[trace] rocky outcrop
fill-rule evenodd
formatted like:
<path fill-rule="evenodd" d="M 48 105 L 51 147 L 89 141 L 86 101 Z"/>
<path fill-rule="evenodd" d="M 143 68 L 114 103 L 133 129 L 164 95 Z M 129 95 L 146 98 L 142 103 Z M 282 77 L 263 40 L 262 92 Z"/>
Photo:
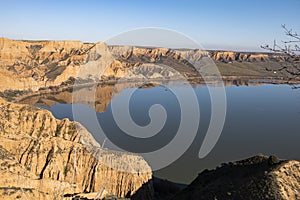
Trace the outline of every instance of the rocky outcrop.
<path fill-rule="evenodd" d="M 107 46 L 103 41 L 95 44 L 89 43 L 84 43 L 77 41 L 23 41 L 11 40 L 4 38 L 0 38 L 0 91 L 11 90 L 27 90 L 36 91 L 42 88 L 72 84 L 72 78 L 88 81 L 93 81 L 123 78 L 130 79 L 146 79 L 173 78 L 178 78 L 178 73 L 185 77 L 195 77 L 199 76 L 196 69 L 191 63 L 205 57 L 211 58 L 217 62 L 224 63 L 236 62 L 255 63 L 246 69 L 240 66 L 235 66 L 227 65 L 225 70 L 219 70 L 227 76 L 228 68 L 233 70 L 232 75 L 255 75 L 260 74 L 265 75 L 265 66 L 260 66 L 256 63 L 272 62 L 284 60 L 283 58 L 275 54 L 257 53 L 249 53 L 218 51 L 188 50 L 176 50 L 165 48 L 151 48 L 131 47 Z M 260 71 L 254 74 L 251 68 L 258 68 Z M 165 66 L 169 66 L 172 70 L 167 70 Z M 272 75 L 271 72 L 266 74 Z"/>
<path fill-rule="evenodd" d="M 150 198 L 153 191 L 151 180 L 152 176 L 151 169 L 142 157 L 135 155 L 112 151 L 101 148 L 88 131 L 79 124 L 75 122 L 71 122 L 67 119 L 59 120 L 55 119 L 50 112 L 32 106 L 10 103 L 0 99 L 0 169 L 1 173 L 0 186 L 0 195 L 1 199 L 16 199 L 20 198 L 35 199 L 55 199 L 63 197 L 67 198 L 71 198 L 75 196 L 88 196 L 92 199 L 102 198 L 107 195 L 114 195 L 118 197 L 128 197 L 132 196 L 139 191 L 142 186 L 146 199 Z"/>
<path fill-rule="evenodd" d="M 206 57 L 211 57 L 214 61 L 231 62 L 237 61 L 238 62 L 262 62 L 272 60 L 283 60 L 284 57 L 277 54 L 267 53 L 245 52 L 221 51 L 192 50 L 186 49 L 183 50 L 163 48 L 152 48 L 132 47 L 116 46 L 112 46 L 108 48 L 110 48 L 112 53 L 114 56 L 123 58 L 124 60 L 133 59 L 138 60 L 142 62 L 146 60 L 150 62 L 157 61 L 164 57 L 172 58 L 178 60 L 182 60 L 186 59 L 191 61 L 195 60 L 199 60 L 201 58 Z"/>
<path fill-rule="evenodd" d="M 206 170 L 199 174 L 197 178 L 192 183 L 173 198 L 175 200 L 200 199 L 216 199 L 220 200 L 241 199 L 246 199 L 264 200 L 268 199 L 277 200 L 295 200 L 300 199 L 300 162 L 292 160 L 288 161 L 280 160 L 274 156 L 270 156 L 270 157 L 259 155 L 240 161 L 224 164 L 220 167 L 214 170 Z"/>
<path fill-rule="evenodd" d="M 235 62 L 233 61 L 242 62 L 261 62 L 270 61 L 270 59 L 276 59 L 275 54 L 257 53 L 238 52 L 219 51 L 213 51 L 211 52 L 210 53 L 210 57 L 214 59 L 215 61 L 230 62 Z"/>
<path fill-rule="evenodd" d="M 1 69 L 0 78 L 0 90 L 10 89 L 15 90 L 37 90 L 42 87 L 46 87 L 55 85 L 59 85 L 64 81 L 68 80 L 69 77 L 76 75 L 77 71 L 81 64 L 86 58 L 87 52 L 95 44 L 84 44 L 80 42 L 70 41 L 17 41 L 1 38 L 0 41 L 0 65 Z"/>

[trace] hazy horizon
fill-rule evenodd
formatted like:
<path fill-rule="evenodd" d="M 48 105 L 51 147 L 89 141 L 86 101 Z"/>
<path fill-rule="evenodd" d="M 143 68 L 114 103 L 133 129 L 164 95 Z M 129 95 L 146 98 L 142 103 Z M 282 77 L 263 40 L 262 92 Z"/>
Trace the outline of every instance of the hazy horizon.
<path fill-rule="evenodd" d="M 197 49 L 207 51 L 229 51 L 236 52 L 263 53 L 274 53 L 274 52 L 260 48 L 256 50 L 247 49 L 243 50 L 233 49 L 229 49 L 219 48 L 217 47 L 213 49 L 214 48 L 210 48 L 202 49 L 204 48 L 199 49 L 199 48 L 180 47 L 176 48 L 164 46 L 146 45 L 133 45 L 127 44 L 129 45 L 117 44 L 106 44 L 109 46 L 127 46 L 141 48 L 161 48 L 180 49 L 189 49 L 193 50 Z M 0 39 L 2 38 L 17 41 L 27 41 L 38 42 L 57 41 L 71 41 L 78 42 L 96 44 L 96 43 L 107 42 L 105 41 L 92 42 L 77 40 L 59 39 L 38 39 L 40 40 L 34 39 L 15 39 L 4 37 L 0 37 Z"/>

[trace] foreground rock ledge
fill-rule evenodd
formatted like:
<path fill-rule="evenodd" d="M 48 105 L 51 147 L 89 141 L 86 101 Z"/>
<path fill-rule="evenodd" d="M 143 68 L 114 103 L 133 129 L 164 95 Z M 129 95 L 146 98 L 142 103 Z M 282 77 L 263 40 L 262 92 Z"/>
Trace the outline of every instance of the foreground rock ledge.
<path fill-rule="evenodd" d="M 150 199 L 153 192 L 152 181 L 151 183 L 152 173 L 150 167 L 142 157 L 135 155 L 114 152 L 101 148 L 88 131 L 79 124 L 75 122 L 71 122 L 67 119 L 59 120 L 55 119 L 50 112 L 29 105 L 15 104 L 0 99 L 0 171 L 1 175 L 0 184 L 0 199 L 57 199 L 62 197 L 71 198 L 76 194 L 78 196 L 88 196 L 92 199 L 112 195 L 119 197 L 130 197 L 137 193 L 144 199 Z M 88 146 L 84 145 L 83 141 L 90 144 Z"/>
<path fill-rule="evenodd" d="M 251 200 L 300 200 L 300 164 L 298 161 L 290 160 L 291 161 L 281 160 L 273 156 L 268 157 L 263 155 L 259 155 L 244 160 L 225 164 L 215 170 L 206 170 L 199 174 L 197 178 L 186 188 L 174 197 L 172 200 L 182 200 L 201 199 L 205 200 L 209 199 L 222 200 L 240 199 Z"/>

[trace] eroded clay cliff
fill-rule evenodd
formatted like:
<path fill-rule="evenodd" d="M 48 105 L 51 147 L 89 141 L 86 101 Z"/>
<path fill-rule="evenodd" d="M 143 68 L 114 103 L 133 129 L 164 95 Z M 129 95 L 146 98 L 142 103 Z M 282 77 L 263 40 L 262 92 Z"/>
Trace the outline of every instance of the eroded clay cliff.
<path fill-rule="evenodd" d="M 133 195 L 143 187 L 145 196 L 145 199 L 150 198 L 153 191 L 151 180 L 152 174 L 150 167 L 142 157 L 135 155 L 112 151 L 101 148 L 88 131 L 79 124 L 75 122 L 71 122 L 67 119 L 59 120 L 55 119 L 50 112 L 28 105 L 10 103 L 0 99 L 0 166 L 1 175 L 0 184 L 0 195 L 1 199 L 16 199 L 20 198 L 35 199 L 57 199 L 63 197 L 67 198 L 76 195 L 89 195 L 89 198 L 101 198 L 107 195 L 114 195 L 120 197 L 129 197 Z"/>
<path fill-rule="evenodd" d="M 107 46 L 104 42 L 95 43 L 84 43 L 77 41 L 23 41 L 11 40 L 4 38 L 0 38 L 0 91 L 11 90 L 27 90 L 36 91 L 42 88 L 54 86 L 73 84 L 75 79 L 79 78 L 83 81 L 94 81 L 124 78 L 129 79 L 148 79 L 171 78 L 178 78 L 180 74 L 185 78 L 200 76 L 197 71 L 200 66 L 194 65 L 194 61 L 198 61 L 203 58 L 211 58 L 220 68 L 221 75 L 226 75 L 271 76 L 273 73 L 265 71 L 265 62 L 271 62 L 272 66 L 278 61 L 284 60 L 284 58 L 274 54 L 258 53 L 249 53 L 218 51 L 188 50 L 177 50 L 165 48 L 152 48 Z M 242 66 L 238 63 L 246 63 Z"/>

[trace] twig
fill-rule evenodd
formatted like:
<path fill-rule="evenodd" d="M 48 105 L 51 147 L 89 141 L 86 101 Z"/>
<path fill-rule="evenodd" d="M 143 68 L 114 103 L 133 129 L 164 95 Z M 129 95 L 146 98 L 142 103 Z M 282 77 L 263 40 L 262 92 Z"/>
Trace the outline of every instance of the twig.
<path fill-rule="evenodd" d="M 105 144 L 105 143 L 107 139 L 106 136 L 101 146 L 103 149 Z"/>

